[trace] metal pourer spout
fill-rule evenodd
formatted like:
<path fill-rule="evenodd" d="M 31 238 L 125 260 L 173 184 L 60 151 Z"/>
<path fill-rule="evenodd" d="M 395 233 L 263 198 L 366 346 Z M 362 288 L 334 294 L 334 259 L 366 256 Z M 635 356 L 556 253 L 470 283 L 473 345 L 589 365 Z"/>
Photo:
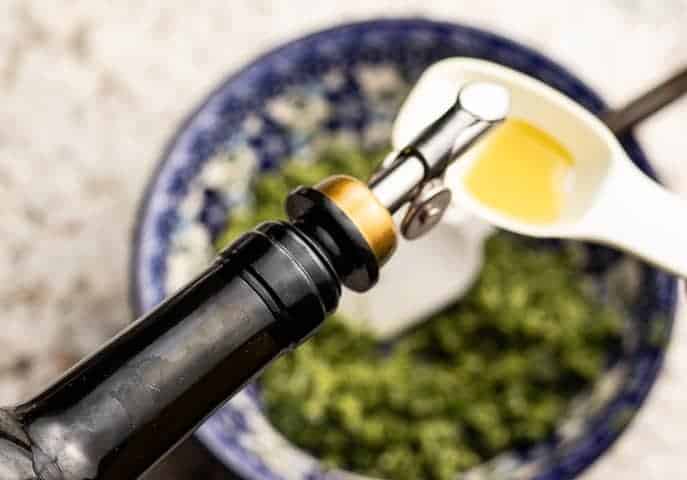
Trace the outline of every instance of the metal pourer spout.
<path fill-rule="evenodd" d="M 392 214 L 409 202 L 410 207 L 401 225 L 402 234 L 409 239 L 418 238 L 438 223 L 451 200 L 451 191 L 443 185 L 443 176 L 447 167 L 457 159 L 496 125 L 506 118 L 510 105 L 510 94 L 503 86 L 487 82 L 474 82 L 465 85 L 459 92 L 455 104 L 425 129 L 411 142 L 399 151 L 392 152 L 371 179 L 368 185 L 376 197 Z"/>

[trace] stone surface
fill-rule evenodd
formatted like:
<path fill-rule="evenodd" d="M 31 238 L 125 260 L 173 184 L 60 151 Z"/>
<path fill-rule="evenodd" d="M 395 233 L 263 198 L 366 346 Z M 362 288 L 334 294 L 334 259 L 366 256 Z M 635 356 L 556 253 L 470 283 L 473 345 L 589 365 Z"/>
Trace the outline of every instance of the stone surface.
<path fill-rule="evenodd" d="M 540 49 L 571 68 L 600 91 L 614 105 L 619 105 L 687 61 L 687 0 L 616 0 L 605 2 L 515 2 L 446 0 L 420 1 L 242 1 L 210 0 L 153 2 L 136 0 L 97 2 L 85 0 L 0 0 L 0 309 L 4 318 L 0 332 L 0 400 L 3 404 L 24 398 L 128 322 L 127 269 L 130 233 L 141 191 L 165 142 L 181 119 L 222 77 L 266 49 L 301 34 L 333 23 L 385 15 L 418 15 L 463 22 L 497 31 Z M 616 447 L 584 476 L 588 479 L 616 478 L 646 480 L 681 477 L 683 444 L 687 443 L 687 331 L 679 322 L 666 368 L 645 409 Z M 670 187 L 687 192 L 686 136 L 687 101 L 680 101 L 641 128 L 639 137 Z M 191 468 L 177 474 L 165 469 L 162 478 L 191 478 Z"/>

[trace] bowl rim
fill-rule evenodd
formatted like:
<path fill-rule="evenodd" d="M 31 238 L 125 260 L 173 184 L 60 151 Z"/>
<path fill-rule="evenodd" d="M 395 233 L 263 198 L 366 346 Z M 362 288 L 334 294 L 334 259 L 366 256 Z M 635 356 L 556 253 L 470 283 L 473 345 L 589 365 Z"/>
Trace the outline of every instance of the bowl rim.
<path fill-rule="evenodd" d="M 131 237 L 131 251 L 128 264 L 128 289 L 129 307 L 135 319 L 144 313 L 141 280 L 138 273 L 141 266 L 141 246 L 146 218 L 152 199 L 159 187 L 156 181 L 166 166 L 171 155 L 177 147 L 179 139 L 202 111 L 222 92 L 247 71 L 261 64 L 271 62 L 284 51 L 304 43 L 338 33 L 361 28 L 373 28 L 377 26 L 437 28 L 463 32 L 470 36 L 474 35 L 508 44 L 529 57 L 555 67 L 558 71 L 582 84 L 598 103 L 600 109 L 606 109 L 607 105 L 597 91 L 559 62 L 535 49 L 503 35 L 479 27 L 475 27 L 453 21 L 441 20 L 426 16 L 411 15 L 407 16 L 392 16 L 337 23 L 325 28 L 315 30 L 270 48 L 250 61 L 241 65 L 219 80 L 216 86 L 209 91 L 197 105 L 184 115 L 172 130 L 153 168 L 149 173 L 136 210 Z M 642 392 L 637 404 L 643 407 L 654 387 L 663 367 L 666 350 L 672 337 L 673 326 L 677 303 L 676 278 L 669 276 L 670 288 L 666 302 L 670 305 L 667 332 L 668 343 L 662 348 L 650 372 L 651 382 L 646 390 Z M 598 460 L 627 429 L 637 415 L 633 415 L 631 420 L 608 436 L 590 457 L 574 471 L 573 477 L 577 477 Z M 226 457 L 216 438 L 210 439 L 196 432 L 194 436 L 226 467 L 250 479 L 250 473 Z M 658 181 L 655 171 L 631 131 L 618 138 L 624 145 L 629 144 L 636 148 L 644 173 Z"/>

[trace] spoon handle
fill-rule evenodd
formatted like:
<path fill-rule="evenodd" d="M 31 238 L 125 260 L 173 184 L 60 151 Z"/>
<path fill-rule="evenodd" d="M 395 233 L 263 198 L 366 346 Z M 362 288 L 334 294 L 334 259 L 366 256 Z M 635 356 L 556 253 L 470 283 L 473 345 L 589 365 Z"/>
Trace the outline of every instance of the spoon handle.
<path fill-rule="evenodd" d="M 687 224 L 684 220 L 687 209 L 687 201 L 676 194 L 667 190 L 652 180 L 627 161 L 615 161 L 615 172 L 609 172 L 604 185 L 597 195 L 601 199 L 592 206 L 585 215 L 584 225 L 579 238 L 613 246 L 629 252 L 670 273 L 687 279 Z"/>
<path fill-rule="evenodd" d="M 617 135 L 621 134 L 635 126 L 656 112 L 679 98 L 687 92 L 687 67 L 685 67 L 672 76 L 623 107 L 616 110 L 611 110 L 602 115 L 602 119 L 609 129 Z"/>

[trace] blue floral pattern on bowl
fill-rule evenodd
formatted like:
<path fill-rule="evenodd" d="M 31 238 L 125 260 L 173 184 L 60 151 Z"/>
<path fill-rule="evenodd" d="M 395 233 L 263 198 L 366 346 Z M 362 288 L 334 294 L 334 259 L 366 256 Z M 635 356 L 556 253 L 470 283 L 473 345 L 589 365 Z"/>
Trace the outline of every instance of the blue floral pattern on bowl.
<path fill-rule="evenodd" d="M 331 141 L 370 146 L 386 145 L 397 109 L 413 82 L 428 65 L 448 56 L 469 56 L 498 62 L 551 84 L 593 112 L 603 111 L 604 105 L 598 96 L 569 72 L 538 53 L 496 35 L 464 26 L 421 19 L 386 19 L 346 25 L 307 36 L 267 54 L 221 84 L 184 123 L 168 147 L 148 187 L 140 210 L 131 267 L 133 305 L 137 314 L 144 313 L 202 269 L 213 258 L 213 240 L 226 224 L 229 212 L 251 201 L 251 178 L 293 156 L 316 159 L 318 151 Z M 658 374 L 671 330 L 676 296 L 675 279 L 613 251 L 598 246 L 580 246 L 597 293 L 626 311 L 627 330 L 624 351 L 590 393 L 575 400 L 567 416 L 562 419 L 555 438 L 525 451 L 507 452 L 468 473 L 464 479 L 566 479 L 575 477 L 610 446 L 641 406 Z M 222 462 L 247 479 L 304 480 L 363 478 L 346 472 L 322 470 L 316 459 L 294 447 L 273 429 L 262 413 L 258 388 L 252 384 L 213 415 L 196 434 Z M 633 161 L 647 174 L 654 175 L 634 138 L 627 135 L 622 142 Z"/>

